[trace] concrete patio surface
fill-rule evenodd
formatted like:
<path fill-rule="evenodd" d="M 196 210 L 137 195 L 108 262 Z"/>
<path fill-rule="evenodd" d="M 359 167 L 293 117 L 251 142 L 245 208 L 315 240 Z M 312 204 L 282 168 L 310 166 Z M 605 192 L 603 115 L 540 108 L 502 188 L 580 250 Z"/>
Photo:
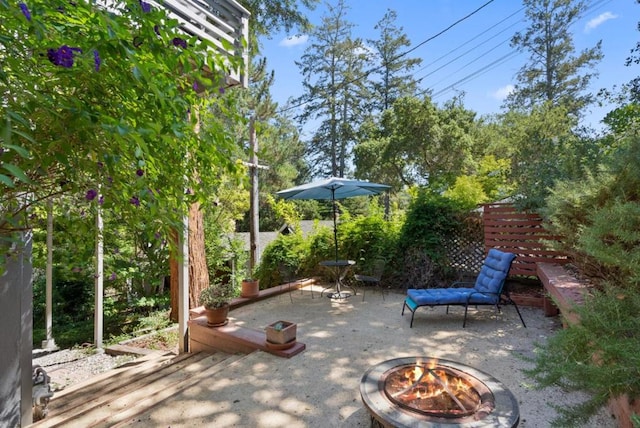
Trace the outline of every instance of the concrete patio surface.
<path fill-rule="evenodd" d="M 412 356 L 428 356 L 457 361 L 488 373 L 504 384 L 518 399 L 520 411 L 520 427 L 545 428 L 557 414 L 550 404 L 561 406 L 580 402 L 581 395 L 554 388 L 536 390 L 520 370 L 531 366 L 517 356 L 533 356 L 534 343 L 543 341 L 561 326 L 559 318 L 545 318 L 541 308 L 520 308 L 528 328 L 523 327 L 513 307 L 506 307 L 498 316 L 489 306 L 470 310 L 466 329 L 462 327 L 463 307 L 451 307 L 449 314 L 445 314 L 445 307 L 422 308 L 417 311 L 413 328 L 409 328 L 410 313 L 401 314 L 404 295 L 400 293 L 386 293 L 384 302 L 379 292 L 367 292 L 365 302 L 360 295 L 337 301 L 314 294 L 314 300 L 308 289 L 292 291 L 293 304 L 287 293 L 235 309 L 229 314 L 233 323 L 260 330 L 276 320 L 294 321 L 298 324 L 297 340 L 306 344 L 306 351 L 289 359 L 282 358 L 260 351 L 254 352 L 236 361 L 206 382 L 200 382 L 160 403 L 151 410 L 126 422 L 121 426 L 194 427 L 281 427 L 294 428 L 317 427 L 370 427 L 369 414 L 361 400 L 359 386 L 362 376 L 371 366 L 388 359 Z M 612 428 L 618 424 L 603 408 L 585 427 Z"/>

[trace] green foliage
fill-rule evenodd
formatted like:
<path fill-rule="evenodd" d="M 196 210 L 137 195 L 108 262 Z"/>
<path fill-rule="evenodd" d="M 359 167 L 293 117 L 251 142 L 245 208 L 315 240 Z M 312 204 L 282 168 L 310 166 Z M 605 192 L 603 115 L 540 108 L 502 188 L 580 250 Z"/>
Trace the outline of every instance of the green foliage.
<path fill-rule="evenodd" d="M 125 0 L 110 2 L 110 11 L 86 1 L 34 0 L 28 2 L 30 20 L 16 3 L 0 2 L 2 45 L 0 81 L 5 97 L 1 115 L 0 150 L 0 234 L 5 238 L 21 227 L 29 227 L 26 210 L 49 198 L 69 194 L 91 222 L 99 208 L 113 212 L 116 221 L 127 224 L 131 232 L 145 226 L 136 250 L 140 252 L 156 232 L 166 239 L 170 230 L 181 228 L 181 219 L 191 201 L 206 199 L 217 180 L 216 171 L 233 169 L 235 165 L 229 157 L 237 143 L 221 126 L 206 135 L 206 143 L 195 131 L 198 112 L 204 120 L 210 106 L 217 103 L 229 121 L 238 116 L 231 105 L 224 105 L 223 99 L 210 97 L 225 83 L 222 73 L 208 71 L 240 67 L 241 59 L 218 54 L 210 42 L 189 38 L 179 30 L 177 21 L 168 19 L 163 8 L 152 7 L 150 11 L 143 10 L 141 1 Z M 67 62 L 55 62 L 56 51 L 63 46 L 69 46 Z M 175 42 L 181 36 L 185 47 Z M 19 195 L 31 194 L 29 201 Z M 197 80 L 198 92 L 192 88 Z"/>
<path fill-rule="evenodd" d="M 398 188 L 402 185 L 427 185 L 437 191 L 443 190 L 453 184 L 457 176 L 462 172 L 468 171 L 473 165 L 471 154 L 474 143 L 474 113 L 464 108 L 461 101 L 457 99 L 447 103 L 443 108 L 438 108 L 428 96 L 421 100 L 411 97 L 404 97 L 396 101 L 391 108 L 383 113 L 380 128 L 355 149 L 355 162 L 358 176 L 386 183 Z"/>
<path fill-rule="evenodd" d="M 287 235 L 280 235 L 266 247 L 263 251 L 260 265 L 257 271 L 257 275 L 260 280 L 261 288 L 269 288 L 283 283 L 290 279 L 298 276 L 298 274 L 305 272 L 305 267 L 309 254 L 309 244 L 304 238 L 300 231 Z M 286 268 L 291 276 L 291 278 L 284 278 L 286 272 L 282 272 Z"/>
<path fill-rule="evenodd" d="M 577 309 L 581 322 L 559 332 L 540 348 L 530 375 L 539 383 L 540 387 L 556 384 L 571 390 L 579 390 L 589 393 L 590 398 L 580 406 L 558 409 L 560 417 L 555 423 L 559 426 L 579 426 L 610 398 L 626 393 L 633 398 L 640 396 L 640 385 L 638 373 L 640 343 L 638 313 L 640 309 L 640 222 L 640 174 L 637 167 L 640 160 L 640 138 L 632 132 L 633 127 L 621 126 L 622 134 L 612 134 L 605 142 L 616 142 L 605 147 L 609 157 L 584 178 L 559 182 L 554 188 L 545 212 L 552 232 L 562 235 L 565 250 L 572 256 L 572 262 L 595 282 L 599 290 Z M 634 120 L 627 118 L 625 123 L 632 124 Z"/>
<path fill-rule="evenodd" d="M 453 186 L 443 193 L 443 196 L 455 201 L 461 205 L 471 208 L 485 202 L 489 202 L 488 198 L 483 189 L 482 184 L 475 176 L 458 176 Z"/>
<path fill-rule="evenodd" d="M 385 220 L 382 212 L 376 212 L 366 216 L 358 216 L 351 219 L 340 224 L 339 230 L 340 242 L 340 252 L 346 255 L 347 258 L 356 261 L 356 270 L 362 272 L 371 272 L 374 264 L 377 259 L 388 259 L 391 257 L 390 250 L 396 247 L 396 243 L 399 231 L 399 223 Z"/>
<path fill-rule="evenodd" d="M 511 46 L 529 54 L 529 59 L 516 75 L 517 82 L 513 91 L 509 94 L 505 103 L 510 108 L 528 111 L 534 107 L 549 103 L 557 107 L 562 106 L 575 118 L 593 99 L 593 95 L 586 93 L 590 81 L 596 74 L 593 67 L 602 59 L 601 41 L 594 47 L 583 50 L 576 54 L 570 27 L 582 17 L 588 6 L 588 2 L 565 0 L 524 0 L 525 13 L 528 23 L 526 30 L 515 34 L 511 40 Z"/>
<path fill-rule="evenodd" d="M 578 242 L 578 249 L 594 259 L 598 260 L 601 265 L 605 267 L 610 279 L 640 291 L 640 205 L 637 201 L 624 203 L 616 201 L 609 205 L 595 211 L 589 216 L 590 226 L 583 231 Z"/>
<path fill-rule="evenodd" d="M 458 230 L 459 224 L 456 215 L 465 209 L 457 203 L 445 198 L 428 190 L 424 189 L 418 192 L 409 209 L 405 221 L 400 232 L 398 250 L 401 254 L 410 247 L 416 247 L 422 250 L 437 264 L 444 264 L 445 253 L 443 243 L 444 238 L 453 234 Z"/>
<path fill-rule="evenodd" d="M 588 140 L 580 140 L 571 130 L 576 124 L 575 119 L 569 115 L 565 109 L 546 104 L 535 108 L 527 113 L 512 111 L 504 115 L 501 122 L 502 136 L 513 148 L 510 177 L 515 186 L 515 194 L 521 209 L 535 209 L 544 206 L 544 201 L 557 181 L 575 179 L 584 177 L 586 159 L 577 156 L 583 145 L 594 144 Z"/>
<path fill-rule="evenodd" d="M 199 304 L 208 309 L 213 309 L 220 308 L 228 304 L 234 296 L 236 292 L 234 285 L 229 281 L 225 281 L 218 278 L 213 278 L 210 285 L 202 290 L 199 297 Z"/>
<path fill-rule="evenodd" d="M 640 318 L 636 316 L 640 310 L 640 293 L 636 290 L 631 290 L 619 287 L 613 283 L 608 283 L 605 291 L 588 298 L 583 305 L 576 308 L 580 318 L 580 323 L 559 331 L 544 344 L 538 346 L 538 352 L 534 360 L 535 368 L 526 371 L 526 374 L 536 381 L 538 389 L 553 385 L 560 386 L 569 390 L 579 390 L 588 392 L 591 397 L 584 402 L 574 407 L 554 406 L 561 416 L 553 422 L 558 427 L 581 426 L 602 406 L 606 404 L 609 398 L 627 394 L 631 397 L 640 397 Z"/>
<path fill-rule="evenodd" d="M 57 270 L 53 272 L 55 280 L 52 289 L 52 308 L 53 336 L 58 347 L 67 348 L 94 342 L 94 307 L 93 276 L 76 272 L 72 274 Z M 167 327 L 170 321 L 166 314 L 169 307 L 169 295 L 167 294 L 128 300 L 124 294 L 117 294 L 110 287 L 104 300 L 104 332 L 110 342 L 114 341 L 113 337 L 127 338 L 139 331 Z M 33 343 L 37 348 L 46 337 L 45 322 L 45 277 L 37 271 L 34 282 L 33 317 Z"/>

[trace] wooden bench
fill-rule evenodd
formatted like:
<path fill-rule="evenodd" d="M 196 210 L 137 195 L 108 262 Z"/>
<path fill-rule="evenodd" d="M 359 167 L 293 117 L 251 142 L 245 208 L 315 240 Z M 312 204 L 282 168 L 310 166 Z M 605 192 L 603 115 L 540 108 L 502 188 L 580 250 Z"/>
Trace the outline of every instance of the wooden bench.
<path fill-rule="evenodd" d="M 578 280 L 566 270 L 563 266 L 550 263 L 537 263 L 537 275 L 543 285 L 546 292 L 544 298 L 544 310 L 546 316 L 556 316 L 558 312 L 562 313 L 563 319 L 563 323 L 567 322 L 573 324 L 579 322 L 579 317 L 575 310 L 575 306 L 581 304 L 592 287 L 588 284 Z"/>
<path fill-rule="evenodd" d="M 589 285 L 579 281 L 560 265 L 540 262 L 537 266 L 537 274 L 546 291 L 544 308 L 546 316 L 555 316 L 560 311 L 563 316 L 563 324 L 566 328 L 567 323 L 574 324 L 579 322 L 579 317 L 574 308 L 583 302 L 585 295 L 591 290 Z M 640 414 L 640 400 L 632 400 L 626 395 L 609 399 L 609 411 L 615 416 L 619 428 L 634 428 L 631 419 L 631 414 Z"/>

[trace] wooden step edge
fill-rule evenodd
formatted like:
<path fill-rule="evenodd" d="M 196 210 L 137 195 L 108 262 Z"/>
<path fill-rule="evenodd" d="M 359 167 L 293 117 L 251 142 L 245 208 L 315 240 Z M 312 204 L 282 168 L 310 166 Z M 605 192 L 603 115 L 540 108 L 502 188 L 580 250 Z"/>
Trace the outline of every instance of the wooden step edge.
<path fill-rule="evenodd" d="M 78 395 L 70 400 L 60 403 L 60 407 L 52 407 L 49 416 L 36 424 L 32 427 L 50 427 L 57 426 L 87 413 L 98 407 L 115 400 L 121 396 L 143 387 L 140 383 L 146 382 L 150 383 L 184 368 L 187 365 L 196 363 L 210 356 L 204 353 L 197 354 L 187 354 L 163 360 L 156 364 L 150 365 L 140 372 L 136 366 L 134 376 L 128 376 L 127 370 L 120 372 L 125 378 L 107 384 L 96 390 L 95 385 L 89 384 L 92 388 L 78 389 Z M 53 397 L 59 400 L 65 397 Z M 105 382 L 110 382 L 108 376 Z M 90 398 L 98 394 L 97 398 Z"/>
<path fill-rule="evenodd" d="M 163 403 L 171 397 L 201 382 L 205 382 L 217 373 L 227 370 L 247 357 L 246 355 L 238 354 L 230 354 L 224 359 L 217 362 L 207 369 L 200 372 L 193 376 L 175 383 L 169 387 L 165 387 L 149 394 L 142 400 L 135 401 L 135 404 L 92 425 L 93 428 L 108 427 L 122 427 L 128 425 L 132 419 Z"/>
<path fill-rule="evenodd" d="M 108 380 L 109 384 L 115 380 L 124 376 L 134 374 L 138 371 L 143 372 L 149 368 L 164 364 L 169 361 L 175 358 L 177 354 L 166 352 L 164 353 L 148 354 L 130 361 L 78 383 L 54 392 L 54 399 L 60 397 L 65 397 L 72 394 L 80 392 L 82 395 L 86 395 L 87 389 L 92 387 L 99 388 L 107 387 L 100 384 Z"/>

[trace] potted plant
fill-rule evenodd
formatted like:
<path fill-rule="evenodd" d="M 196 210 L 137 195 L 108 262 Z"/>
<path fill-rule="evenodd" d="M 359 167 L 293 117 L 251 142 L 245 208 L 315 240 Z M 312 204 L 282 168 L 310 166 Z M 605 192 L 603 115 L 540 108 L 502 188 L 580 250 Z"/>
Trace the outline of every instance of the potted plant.
<path fill-rule="evenodd" d="M 265 328 L 266 334 L 267 343 L 283 345 L 285 344 L 294 343 L 296 339 L 296 334 L 297 326 L 295 323 L 281 320 L 273 323 L 269 325 Z"/>
<path fill-rule="evenodd" d="M 229 310 L 229 301 L 233 298 L 234 292 L 233 285 L 229 282 L 216 281 L 201 291 L 199 298 L 199 303 L 204 306 L 208 324 L 210 326 L 220 326 L 226 324 Z"/>
<path fill-rule="evenodd" d="M 253 298 L 259 296 L 259 280 L 252 278 L 244 278 L 241 283 L 241 297 L 246 298 Z"/>
<path fill-rule="evenodd" d="M 241 297 L 246 298 L 253 298 L 259 296 L 259 280 L 255 278 L 251 275 L 251 269 L 247 267 L 247 272 L 241 282 Z"/>

